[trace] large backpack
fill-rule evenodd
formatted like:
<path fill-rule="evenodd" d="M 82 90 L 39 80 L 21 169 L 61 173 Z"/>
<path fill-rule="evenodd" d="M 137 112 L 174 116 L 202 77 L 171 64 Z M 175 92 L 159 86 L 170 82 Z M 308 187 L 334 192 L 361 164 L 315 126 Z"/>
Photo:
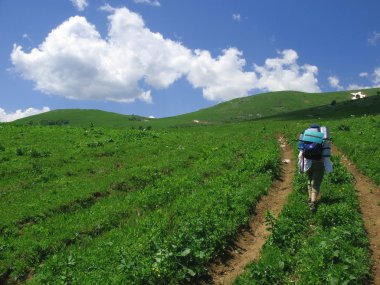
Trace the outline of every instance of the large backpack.
<path fill-rule="evenodd" d="M 322 157 L 323 152 L 324 148 L 323 147 L 323 143 L 324 133 L 322 133 L 319 127 L 317 128 L 310 128 L 304 131 L 301 135 L 300 140 L 299 149 L 303 151 L 303 154 L 305 158 L 313 160 L 320 160 Z"/>

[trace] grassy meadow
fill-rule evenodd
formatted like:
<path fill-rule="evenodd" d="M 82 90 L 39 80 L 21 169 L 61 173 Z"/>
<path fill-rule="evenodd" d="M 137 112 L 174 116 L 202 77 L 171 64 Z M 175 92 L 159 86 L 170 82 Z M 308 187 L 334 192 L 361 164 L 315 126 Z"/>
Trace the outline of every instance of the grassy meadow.
<path fill-rule="evenodd" d="M 295 148 L 299 133 L 312 122 L 329 126 L 334 143 L 352 159 L 360 170 L 380 185 L 380 163 L 368 157 L 380 154 L 376 139 L 380 137 L 380 89 L 368 89 L 368 98 L 351 102 L 349 92 L 310 94 L 298 92 L 277 92 L 257 95 L 222 103 L 210 108 L 172 118 L 152 119 L 134 115 L 128 116 L 95 110 L 57 110 L 0 125 L 0 284 L 178 284 L 191 283 L 206 274 L 208 265 L 220 256 L 247 224 L 261 196 L 266 194 L 273 180 L 280 175 L 280 151 L 276 137 L 281 132 Z M 244 275 L 237 280 L 236 284 L 365 284 L 371 277 L 368 241 L 358 207 L 358 202 L 350 174 L 342 166 L 338 157 L 333 157 L 335 169 L 329 180 L 331 186 L 324 205 L 313 217 L 307 209 L 305 178 L 298 175 L 294 178 L 294 190 L 283 212 L 277 220 L 267 217 L 272 227 L 272 235 L 267 241 L 260 261 L 251 265 Z"/>

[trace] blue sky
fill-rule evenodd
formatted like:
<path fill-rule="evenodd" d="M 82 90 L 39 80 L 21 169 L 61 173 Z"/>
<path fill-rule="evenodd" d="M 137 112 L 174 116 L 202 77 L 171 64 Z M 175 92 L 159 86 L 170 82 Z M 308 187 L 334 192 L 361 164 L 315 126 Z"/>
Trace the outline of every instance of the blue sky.
<path fill-rule="evenodd" d="M 94 0 L 0 0 L 0 121 L 6 121 L 49 110 L 69 108 L 98 109 L 125 114 L 136 114 L 144 116 L 165 117 L 196 111 L 234 98 L 271 91 L 294 90 L 309 92 L 324 92 L 352 89 L 360 89 L 380 86 L 380 24 L 379 20 L 380 0 L 322 0 L 318 1 L 304 0 L 121 0 L 98 1 Z"/>

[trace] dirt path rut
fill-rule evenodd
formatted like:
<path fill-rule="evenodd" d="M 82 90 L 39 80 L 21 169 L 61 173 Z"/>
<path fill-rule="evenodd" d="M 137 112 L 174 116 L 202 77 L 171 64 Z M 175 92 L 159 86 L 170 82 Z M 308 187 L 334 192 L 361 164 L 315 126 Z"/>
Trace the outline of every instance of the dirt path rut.
<path fill-rule="evenodd" d="M 281 155 L 282 165 L 281 178 L 274 182 L 268 194 L 262 198 L 256 206 L 256 214 L 252 219 L 248 230 L 243 231 L 231 249 L 227 253 L 225 258 L 214 264 L 209 268 L 210 281 L 202 284 L 230 284 L 243 272 L 246 265 L 259 257 L 260 251 L 270 233 L 266 228 L 265 221 L 265 214 L 267 210 L 271 211 L 276 218 L 279 215 L 287 199 L 287 197 L 292 190 L 292 184 L 295 171 L 295 165 L 294 156 L 292 150 L 283 137 L 279 137 L 278 140 L 281 147 Z"/>
<path fill-rule="evenodd" d="M 342 161 L 350 172 L 354 175 L 355 179 L 354 185 L 358 193 L 361 211 L 366 229 L 368 233 L 373 263 L 373 285 L 380 285 L 380 204 L 380 187 L 376 186 L 368 177 L 359 172 L 359 171 L 351 161 L 338 149 L 334 146 L 332 146 L 333 153 L 341 155 Z"/>

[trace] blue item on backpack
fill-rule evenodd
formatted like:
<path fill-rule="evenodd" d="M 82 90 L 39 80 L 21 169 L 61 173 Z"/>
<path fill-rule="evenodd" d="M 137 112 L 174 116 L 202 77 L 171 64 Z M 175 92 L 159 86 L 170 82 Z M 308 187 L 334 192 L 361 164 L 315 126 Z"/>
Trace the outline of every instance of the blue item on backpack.
<path fill-rule="evenodd" d="M 320 132 L 320 128 L 318 127 L 316 128 L 310 128 L 301 133 L 299 139 L 298 149 L 303 151 L 303 154 L 305 158 L 313 160 L 319 160 L 322 158 L 324 133 Z"/>
<path fill-rule="evenodd" d="M 316 160 L 320 160 L 322 157 L 323 148 L 321 143 L 311 142 L 304 142 L 303 147 L 303 154 L 306 159 Z"/>
<path fill-rule="evenodd" d="M 322 132 L 308 129 L 304 131 L 303 140 L 305 142 L 313 142 L 317 143 L 322 144 L 324 135 Z"/>

